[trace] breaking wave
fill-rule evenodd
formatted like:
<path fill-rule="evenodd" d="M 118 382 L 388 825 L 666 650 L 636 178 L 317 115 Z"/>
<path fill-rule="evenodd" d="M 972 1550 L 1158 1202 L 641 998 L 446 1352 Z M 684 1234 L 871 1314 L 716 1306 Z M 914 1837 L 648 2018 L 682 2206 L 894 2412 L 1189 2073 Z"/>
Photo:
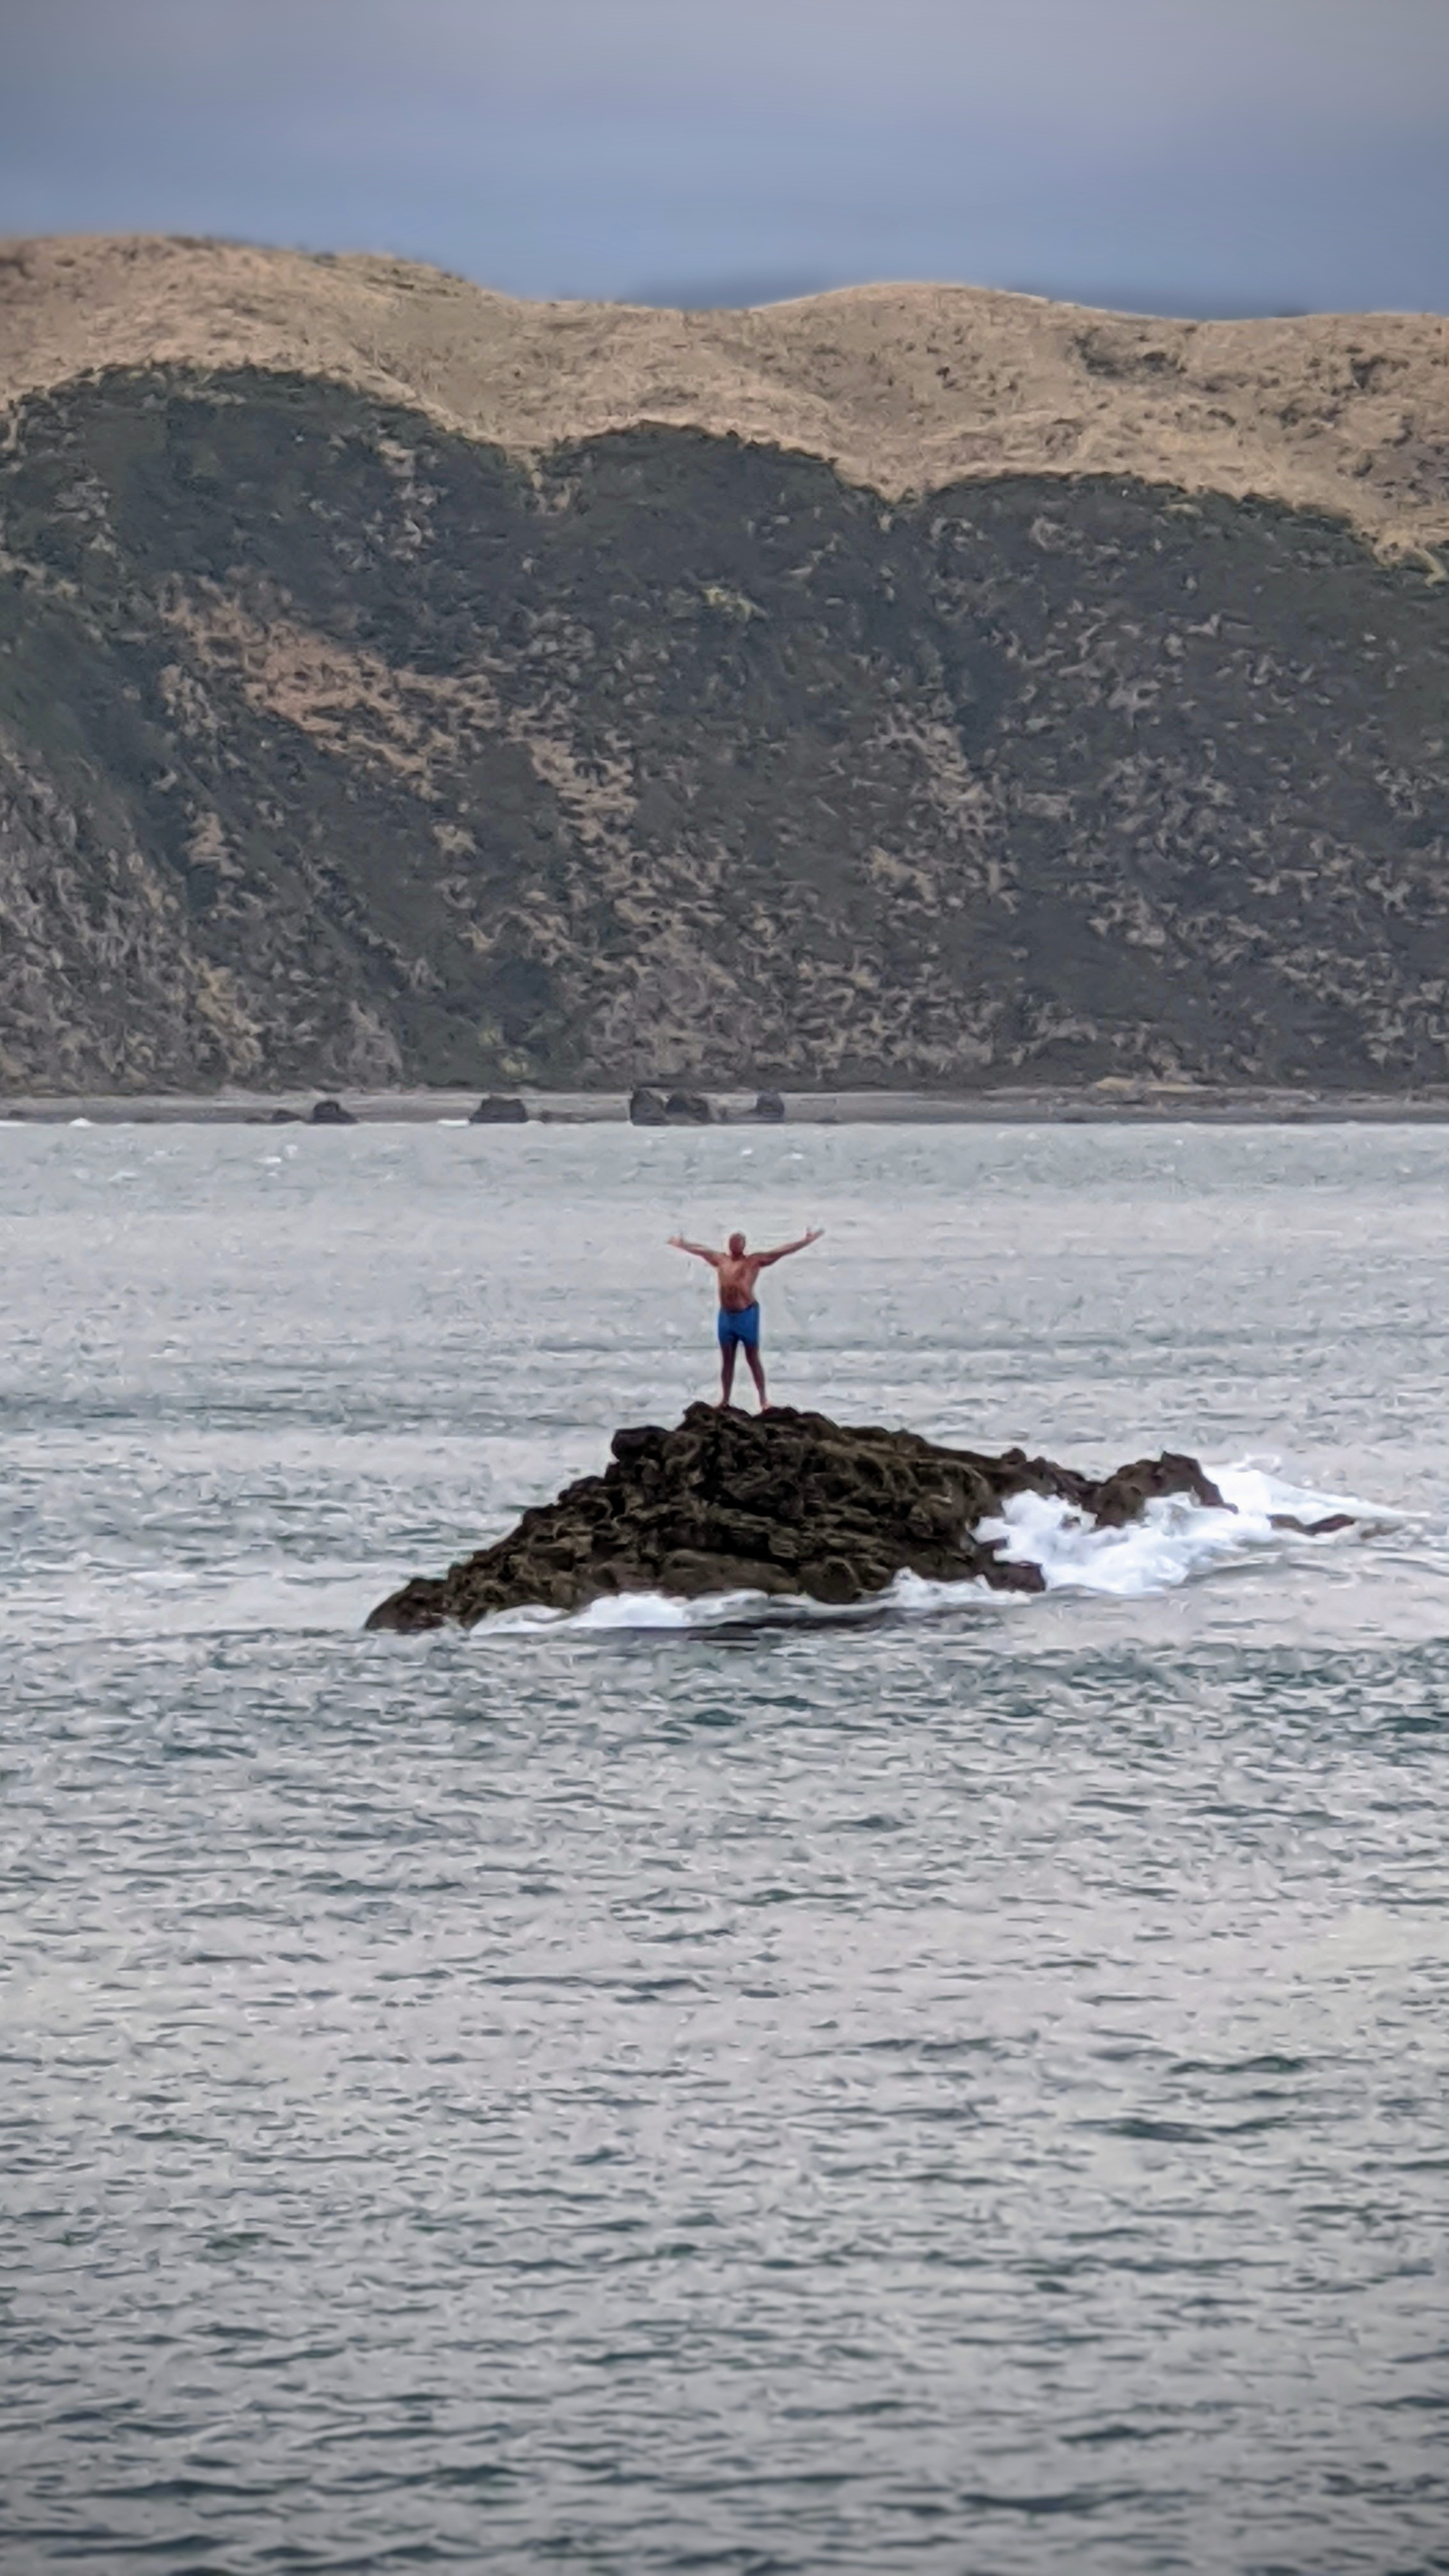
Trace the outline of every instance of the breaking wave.
<path fill-rule="evenodd" d="M 1162 1594 L 1255 1559 L 1266 1565 L 1419 1527 L 1413 1517 L 1355 1498 L 1290 1485 L 1258 1462 L 1208 1469 L 1232 1510 L 1201 1507 L 1183 1495 L 1151 1501 L 1141 1520 L 1120 1529 L 1099 1528 L 1066 1502 L 1022 1493 L 982 1527 L 1008 1560 L 1040 1565 L 1048 1593 L 1138 1599 Z M 388 1564 L 345 1560 L 282 1564 L 267 1556 L 202 1566 L 110 1565 L 83 1555 L 14 1584 L 0 1608 L 0 1643 L 104 1637 L 116 1644 L 181 1645 L 187 1638 L 355 1635 L 393 1573 Z M 603 1637 L 645 1631 L 708 1634 L 767 1627 L 825 1628 L 956 1612 L 1028 1612 L 1039 1596 L 995 1591 L 979 1581 L 936 1583 L 905 1571 L 884 1594 L 844 1607 L 741 1590 L 692 1600 L 647 1591 L 605 1598 L 574 1614 L 530 1605 L 497 1613 L 470 1632 L 475 1640 L 560 1634 Z M 1354 1515 L 1351 1527 L 1317 1538 L 1273 1524 L 1285 1513 L 1307 1523 L 1340 1512 Z M 1424 1531 L 1436 1560 L 1445 1543 Z"/>
<path fill-rule="evenodd" d="M 1283 1483 L 1261 1464 L 1245 1463 L 1207 1469 L 1230 1509 L 1205 1508 L 1184 1495 L 1150 1501 L 1141 1519 L 1120 1529 L 1102 1529 L 1071 1505 L 1025 1493 L 1011 1499 L 998 1519 L 981 1524 L 981 1535 L 1000 1540 L 1000 1554 L 1009 1561 L 1035 1561 L 1042 1569 L 1048 1591 L 1070 1588 L 1128 1598 L 1157 1594 L 1266 1550 L 1329 1543 L 1274 1524 L 1286 1516 L 1305 1523 L 1342 1514 L 1352 1515 L 1352 1527 L 1330 1534 L 1340 1540 L 1397 1523 L 1400 1517 L 1355 1497 L 1327 1495 Z"/>

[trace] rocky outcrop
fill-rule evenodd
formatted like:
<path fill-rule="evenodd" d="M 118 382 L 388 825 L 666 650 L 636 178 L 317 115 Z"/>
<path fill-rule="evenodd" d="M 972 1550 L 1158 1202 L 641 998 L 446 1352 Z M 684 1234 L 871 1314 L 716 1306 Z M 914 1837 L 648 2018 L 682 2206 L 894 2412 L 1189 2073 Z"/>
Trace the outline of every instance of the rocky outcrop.
<path fill-rule="evenodd" d="M 1194 1459 L 1174 1454 L 1136 1462 L 1099 1481 L 1015 1449 L 997 1457 L 947 1449 L 903 1430 L 840 1425 L 819 1414 L 779 1407 L 759 1417 L 697 1403 L 674 1430 L 652 1425 L 615 1432 L 609 1468 L 570 1486 L 554 1504 L 526 1511 L 514 1531 L 435 1578 L 415 1578 L 372 1611 L 367 1627 L 410 1634 L 456 1622 L 466 1627 L 496 1611 L 535 1604 L 569 1612 L 607 1595 L 653 1590 L 689 1598 L 745 1590 L 845 1606 L 878 1595 L 905 1569 L 941 1582 L 979 1579 L 997 1590 L 1040 1591 L 1044 1576 L 1032 1563 L 1005 1561 L 979 1527 L 1022 1491 L 1060 1497 L 1109 1528 L 1137 1518 L 1152 1497 L 1178 1493 L 1222 1509 L 1223 1497 Z"/>
<path fill-rule="evenodd" d="M 488 1095 L 481 1099 L 471 1114 L 469 1123 L 483 1125 L 526 1123 L 528 1118 L 527 1106 L 521 1097 L 513 1096 Z"/>

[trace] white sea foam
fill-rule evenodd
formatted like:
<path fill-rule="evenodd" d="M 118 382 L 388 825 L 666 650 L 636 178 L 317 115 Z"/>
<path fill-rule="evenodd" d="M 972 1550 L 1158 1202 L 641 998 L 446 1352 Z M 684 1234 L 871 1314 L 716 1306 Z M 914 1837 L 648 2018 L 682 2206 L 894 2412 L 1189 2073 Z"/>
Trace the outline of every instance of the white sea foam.
<path fill-rule="evenodd" d="M 1206 1469 L 1224 1497 L 1225 1508 L 1200 1505 L 1184 1494 L 1149 1501 L 1141 1518 L 1119 1529 L 1102 1528 L 1068 1502 L 1025 1493 L 1012 1497 L 998 1517 L 980 1524 L 979 1536 L 997 1540 L 1003 1560 L 1039 1564 L 1049 1591 L 1072 1589 L 1127 1598 L 1158 1594 L 1265 1552 L 1324 1545 L 1398 1522 L 1401 1516 L 1355 1497 L 1326 1494 L 1282 1481 L 1265 1465 L 1249 1460 Z M 1320 1540 L 1274 1526 L 1274 1516 L 1287 1514 L 1308 1524 L 1341 1512 L 1353 1514 L 1353 1528 Z"/>
<path fill-rule="evenodd" d="M 1235 1510 L 1205 1509 L 1180 1496 L 1150 1503 L 1142 1520 L 1118 1531 L 1098 1529 L 1067 1504 L 1030 1495 L 1016 1496 L 982 1534 L 999 1539 L 1004 1558 L 1040 1564 L 1048 1591 L 1137 1599 L 1163 1593 L 1254 1558 L 1266 1565 L 1403 1528 L 1409 1517 L 1348 1496 L 1326 1494 L 1287 1483 L 1259 1462 L 1209 1470 Z M 355 1634 L 393 1575 L 389 1565 L 344 1560 L 297 1564 L 267 1556 L 205 1566 L 110 1564 L 86 1555 L 37 1570 L 0 1608 L 0 1639 L 83 1635 L 158 1644 L 204 1635 L 303 1632 Z M 843 1607 L 743 1590 L 689 1600 L 649 1590 L 604 1598 L 573 1615 L 533 1604 L 493 1615 L 472 1632 L 477 1639 L 621 1635 L 644 1632 L 700 1635 L 743 1626 L 807 1629 L 869 1623 L 880 1618 L 1031 1611 L 1033 1596 L 995 1591 L 979 1581 L 943 1584 L 904 1571 L 885 1594 Z M 1341 1510 L 1356 1514 L 1353 1528 L 1319 1540 L 1272 1528 L 1272 1514 L 1288 1512 L 1307 1522 Z"/>
<path fill-rule="evenodd" d="M 487 1636 L 512 1635 L 558 1630 L 604 1633 L 640 1630 L 698 1630 L 736 1620 L 757 1618 L 779 1606 L 757 1591 L 740 1591 L 691 1599 L 643 1591 L 601 1598 L 575 1614 L 532 1605 L 495 1613 L 483 1621 L 475 1633 Z M 810 1607 L 792 1600 L 791 1608 Z"/>

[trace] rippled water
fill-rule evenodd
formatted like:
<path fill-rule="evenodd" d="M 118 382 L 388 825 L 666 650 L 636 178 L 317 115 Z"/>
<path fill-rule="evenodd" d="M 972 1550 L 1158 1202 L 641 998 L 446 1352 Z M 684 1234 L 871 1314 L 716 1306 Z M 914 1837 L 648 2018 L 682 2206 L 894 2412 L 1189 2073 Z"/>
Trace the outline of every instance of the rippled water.
<path fill-rule="evenodd" d="M 252 2571 L 397 2567 L 989 2572 L 1413 2571 L 1449 2568 L 1445 1874 L 1449 1494 L 1443 1451 L 1449 1133 L 1058 1130 L 3 1131 L 4 1725 L 0 2565 Z M 819 1221 L 827 1241 L 767 1282 L 767 1345 L 780 1398 L 1101 1466 L 1166 1443 L 1393 1508 L 1371 1533 L 1138 1567 L 1136 1589 L 910 1610 L 877 1625 L 362 1638 L 366 1607 L 596 1464 L 616 1422 L 669 1416 L 711 1380 L 709 1283 L 661 1239 L 740 1222 L 762 1237 Z"/>

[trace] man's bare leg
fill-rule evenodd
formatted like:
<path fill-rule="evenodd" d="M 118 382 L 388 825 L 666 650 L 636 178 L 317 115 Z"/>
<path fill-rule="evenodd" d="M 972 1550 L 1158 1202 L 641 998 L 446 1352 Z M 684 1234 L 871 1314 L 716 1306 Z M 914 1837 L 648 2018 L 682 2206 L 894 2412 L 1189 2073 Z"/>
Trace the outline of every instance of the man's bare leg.
<path fill-rule="evenodd" d="M 760 1411 L 768 1410 L 765 1375 L 757 1350 L 746 1344 L 745 1349 L 746 1359 L 759 1397 Z"/>
<path fill-rule="evenodd" d="M 722 1390 L 719 1402 L 721 1409 L 730 1405 L 736 1364 L 738 1345 L 733 1341 L 721 1347 L 721 1382 Z"/>

